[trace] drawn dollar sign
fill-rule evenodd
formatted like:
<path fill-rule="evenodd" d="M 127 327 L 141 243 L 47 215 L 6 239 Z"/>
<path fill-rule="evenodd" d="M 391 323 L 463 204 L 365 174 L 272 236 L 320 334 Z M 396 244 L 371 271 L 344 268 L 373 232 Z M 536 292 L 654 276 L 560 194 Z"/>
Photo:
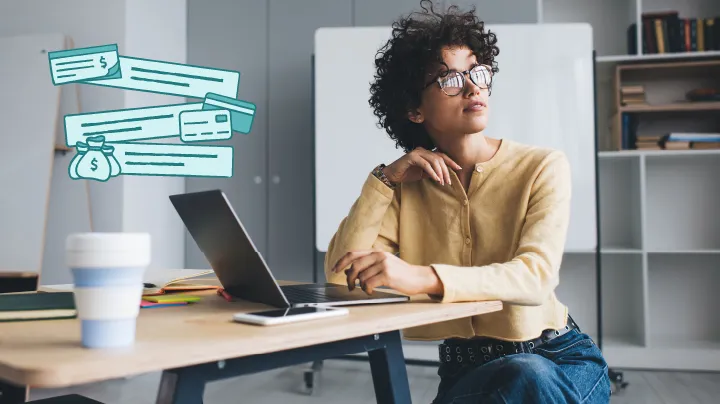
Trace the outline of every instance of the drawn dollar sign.
<path fill-rule="evenodd" d="M 93 172 L 97 170 L 98 167 L 96 158 L 93 158 L 91 162 L 91 169 Z"/>
<path fill-rule="evenodd" d="M 104 57 L 105 56 L 101 56 L 100 60 L 99 61 L 101 65 L 102 68 L 105 68 L 107 65 L 106 61 Z"/>

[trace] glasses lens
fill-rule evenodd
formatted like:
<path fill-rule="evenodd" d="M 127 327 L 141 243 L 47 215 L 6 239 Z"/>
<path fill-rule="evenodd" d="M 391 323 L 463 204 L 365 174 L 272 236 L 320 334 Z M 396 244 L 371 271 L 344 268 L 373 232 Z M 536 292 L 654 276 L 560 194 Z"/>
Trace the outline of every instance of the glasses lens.
<path fill-rule="evenodd" d="M 440 85 L 444 92 L 449 95 L 455 95 L 461 92 L 463 88 L 464 84 L 463 76 L 459 73 L 453 72 L 439 79 Z"/>
<path fill-rule="evenodd" d="M 470 75 L 473 82 L 481 88 L 488 88 L 491 83 L 491 73 L 487 66 L 483 65 L 479 65 L 470 71 Z"/>

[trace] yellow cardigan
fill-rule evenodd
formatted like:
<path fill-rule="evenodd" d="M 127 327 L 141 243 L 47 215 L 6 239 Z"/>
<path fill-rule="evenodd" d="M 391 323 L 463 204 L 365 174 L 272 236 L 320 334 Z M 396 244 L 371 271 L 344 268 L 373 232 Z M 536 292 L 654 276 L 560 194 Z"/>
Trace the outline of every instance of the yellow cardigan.
<path fill-rule="evenodd" d="M 543 329 L 565 327 L 568 310 L 557 298 L 554 291 L 559 282 L 559 271 L 565 243 L 570 211 L 571 175 L 568 161 L 564 153 L 504 139 L 495 155 L 488 161 L 476 164 L 467 194 L 454 171 L 450 170 L 452 185 L 443 186 L 431 179 L 400 184 L 394 191 L 372 175 L 368 176 L 359 196 L 329 243 L 325 261 L 325 271 L 328 283 L 347 284 L 344 272 L 334 274 L 329 270 L 347 251 L 376 248 L 399 253 L 400 258 L 411 264 L 432 266 L 443 284 L 444 296 L 429 296 L 440 303 L 494 300 L 503 301 L 504 307 L 502 311 L 403 330 L 404 338 L 412 340 L 432 340 L 486 336 L 513 341 L 520 341 L 538 337 Z"/>

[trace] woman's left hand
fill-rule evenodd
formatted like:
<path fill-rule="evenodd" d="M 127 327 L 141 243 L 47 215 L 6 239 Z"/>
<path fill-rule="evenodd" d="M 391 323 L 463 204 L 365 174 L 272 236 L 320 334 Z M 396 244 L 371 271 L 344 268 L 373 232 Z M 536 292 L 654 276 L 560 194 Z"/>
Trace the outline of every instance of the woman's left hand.
<path fill-rule="evenodd" d="M 442 294 L 442 285 L 434 270 L 428 266 L 411 265 L 393 254 L 388 252 L 373 250 L 355 251 L 346 253 L 335 265 L 332 270 L 336 273 L 351 265 L 346 271 L 348 288 L 352 291 L 355 287 L 356 280 L 360 281 L 361 288 L 368 294 L 372 294 L 374 289 L 381 286 L 385 286 L 407 295 L 413 295 L 425 293 L 432 294 Z"/>

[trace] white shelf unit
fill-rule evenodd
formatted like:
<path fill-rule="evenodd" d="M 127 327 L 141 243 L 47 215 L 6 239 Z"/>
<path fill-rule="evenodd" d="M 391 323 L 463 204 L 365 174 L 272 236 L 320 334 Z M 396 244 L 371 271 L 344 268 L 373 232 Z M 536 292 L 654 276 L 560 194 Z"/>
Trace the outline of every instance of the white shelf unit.
<path fill-rule="evenodd" d="M 720 216 L 714 215 L 714 208 L 720 205 L 720 149 L 701 152 L 654 151 L 610 152 L 599 153 L 601 253 L 603 302 L 603 347 L 606 358 L 613 368 L 700 370 L 720 371 L 720 318 L 717 314 L 717 289 L 720 284 Z M 571 300 L 566 303 L 572 307 L 578 302 Z"/>

